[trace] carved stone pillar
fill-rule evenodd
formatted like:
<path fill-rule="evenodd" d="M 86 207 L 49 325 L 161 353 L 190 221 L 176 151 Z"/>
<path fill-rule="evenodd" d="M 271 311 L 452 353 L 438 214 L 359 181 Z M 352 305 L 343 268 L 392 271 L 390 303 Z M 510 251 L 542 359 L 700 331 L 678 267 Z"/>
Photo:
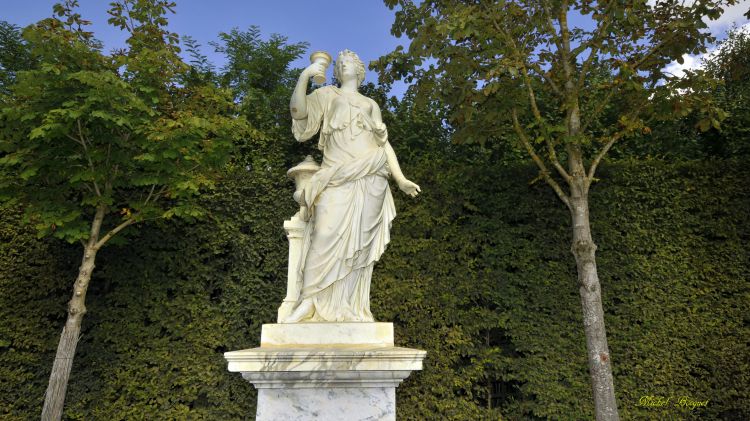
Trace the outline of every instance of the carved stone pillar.
<path fill-rule="evenodd" d="M 307 225 L 306 218 L 307 209 L 304 203 L 303 192 L 313 174 L 320 168 L 311 156 L 307 156 L 305 160 L 289 170 L 286 175 L 295 180 L 296 189 L 293 196 L 300 206 L 300 210 L 288 220 L 284 221 L 284 228 L 286 232 L 289 243 L 288 265 L 287 276 L 287 293 L 281 305 L 278 310 L 277 320 L 280 324 L 286 317 L 290 315 L 299 296 L 301 281 L 298 267 L 301 255 L 303 234 Z"/>
<path fill-rule="evenodd" d="M 303 221 L 296 215 L 290 219 L 283 222 L 289 244 L 289 255 L 288 253 L 289 262 L 287 274 L 287 293 L 281 305 L 278 310 L 278 316 L 277 320 L 280 324 L 286 317 L 290 315 L 299 296 L 301 280 L 299 277 L 297 262 L 300 261 L 302 245 L 302 239 L 307 223 Z"/>

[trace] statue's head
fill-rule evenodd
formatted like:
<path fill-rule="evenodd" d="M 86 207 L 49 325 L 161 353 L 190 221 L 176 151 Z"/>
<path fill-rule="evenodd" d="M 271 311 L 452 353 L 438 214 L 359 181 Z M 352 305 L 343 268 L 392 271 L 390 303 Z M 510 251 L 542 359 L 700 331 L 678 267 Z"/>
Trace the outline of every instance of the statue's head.
<path fill-rule="evenodd" d="M 365 68 L 364 64 L 360 59 L 357 54 L 347 49 L 345 49 L 339 53 L 334 68 L 334 76 L 338 81 L 342 81 L 344 76 L 342 67 L 345 61 L 352 63 L 356 72 L 357 82 L 357 86 L 361 85 L 365 78 Z"/>

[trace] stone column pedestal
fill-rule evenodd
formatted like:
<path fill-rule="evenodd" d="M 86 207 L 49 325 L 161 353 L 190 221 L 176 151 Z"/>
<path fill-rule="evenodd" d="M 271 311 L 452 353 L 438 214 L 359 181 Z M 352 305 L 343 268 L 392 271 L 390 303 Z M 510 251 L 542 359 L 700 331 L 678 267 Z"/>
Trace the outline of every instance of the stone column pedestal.
<path fill-rule="evenodd" d="M 278 310 L 277 322 L 281 322 L 292 313 L 299 297 L 299 289 L 301 284 L 298 271 L 297 272 L 298 265 L 302 251 L 302 244 L 304 233 L 307 223 L 301 220 L 298 213 L 290 219 L 285 221 L 283 226 L 289 242 L 287 284 L 287 294 Z"/>
<path fill-rule="evenodd" d="M 238 372 L 258 389 L 256 421 L 313 420 L 396 420 L 395 388 L 414 370 L 421 370 L 425 351 L 394 346 L 392 323 L 353 323 L 317 323 L 267 324 L 262 326 L 261 347 L 225 353 L 229 371 Z"/>

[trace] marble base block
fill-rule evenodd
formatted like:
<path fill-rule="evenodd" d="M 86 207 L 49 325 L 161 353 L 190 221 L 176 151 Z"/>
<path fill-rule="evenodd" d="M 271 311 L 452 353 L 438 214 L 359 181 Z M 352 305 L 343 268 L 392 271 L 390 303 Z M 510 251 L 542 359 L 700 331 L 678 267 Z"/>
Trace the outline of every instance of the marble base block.
<path fill-rule="evenodd" d="M 323 388 L 286 390 L 282 389 L 258 389 L 258 406 L 256 414 L 256 420 L 319 420 L 342 421 L 363 420 L 396 421 L 395 394 L 395 387 L 382 387 L 378 388 L 345 388 L 327 389 Z"/>
<path fill-rule="evenodd" d="M 421 370 L 425 351 L 394 346 L 392 323 L 297 323 L 293 324 L 267 324 L 262 327 L 261 347 L 225 353 L 229 371 L 238 372 L 258 389 L 258 400 L 256 420 L 395 420 L 396 411 L 395 388 L 414 370 Z"/>
<path fill-rule="evenodd" d="M 266 324 L 262 326 L 261 337 L 261 347 L 286 346 L 297 344 L 308 346 L 327 345 L 355 345 L 394 346 L 393 333 L 393 323 L 357 323 L 353 322 L 347 323 L 311 323 Z"/>

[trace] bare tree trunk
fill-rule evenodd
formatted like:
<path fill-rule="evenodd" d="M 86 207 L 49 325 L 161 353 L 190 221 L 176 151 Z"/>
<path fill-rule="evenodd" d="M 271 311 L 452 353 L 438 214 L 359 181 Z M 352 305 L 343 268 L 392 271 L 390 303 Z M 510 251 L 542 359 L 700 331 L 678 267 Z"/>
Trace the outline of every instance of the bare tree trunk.
<path fill-rule="evenodd" d="M 90 279 L 95 266 L 98 239 L 105 211 L 105 207 L 99 207 L 94 218 L 89 239 L 84 247 L 83 257 L 78 276 L 74 284 L 72 297 L 68 304 L 68 316 L 62 331 L 52 368 L 41 416 L 41 421 L 59 421 L 62 416 L 67 386 L 80 333 L 82 320 L 86 311 L 85 298 Z"/>
<path fill-rule="evenodd" d="M 578 279 L 583 315 L 584 328 L 586 337 L 588 361 L 593 393 L 596 417 L 597 421 L 615 421 L 619 419 L 614 390 L 614 385 L 605 327 L 600 284 L 597 271 L 595 253 L 597 247 L 593 241 L 590 226 L 588 194 L 583 177 L 575 177 L 571 183 L 570 209 L 572 214 L 573 234 L 571 249 L 577 264 Z"/>

